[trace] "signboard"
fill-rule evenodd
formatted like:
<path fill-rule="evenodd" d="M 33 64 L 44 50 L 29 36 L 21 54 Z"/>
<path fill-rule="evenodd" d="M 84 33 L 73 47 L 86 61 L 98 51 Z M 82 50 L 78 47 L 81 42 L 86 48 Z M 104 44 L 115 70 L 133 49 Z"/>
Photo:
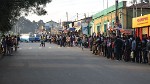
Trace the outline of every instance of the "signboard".
<path fill-rule="evenodd" d="M 82 23 L 82 33 L 88 35 L 88 24 L 86 23 Z"/>
<path fill-rule="evenodd" d="M 140 17 L 134 18 L 132 20 L 132 28 L 136 28 L 143 27 L 150 26 L 150 14 L 146 15 Z"/>
<path fill-rule="evenodd" d="M 74 22 L 74 26 L 72 27 L 77 28 L 81 28 L 81 21 L 76 21 L 78 22 Z"/>

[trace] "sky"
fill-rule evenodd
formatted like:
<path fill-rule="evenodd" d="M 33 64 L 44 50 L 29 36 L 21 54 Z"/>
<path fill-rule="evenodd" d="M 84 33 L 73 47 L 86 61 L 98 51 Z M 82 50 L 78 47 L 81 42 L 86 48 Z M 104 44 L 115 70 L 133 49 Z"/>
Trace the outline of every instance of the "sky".
<path fill-rule="evenodd" d="M 68 19 L 69 21 L 73 21 L 77 19 L 77 12 L 78 14 L 78 19 L 84 18 L 84 13 L 85 13 L 87 17 L 92 15 L 107 8 L 107 0 L 52 0 L 52 2 L 48 4 L 47 4 L 45 9 L 46 9 L 48 13 L 47 14 L 42 16 L 38 16 L 34 14 L 28 14 L 30 15 L 26 17 L 26 18 L 32 21 L 34 20 L 35 21 L 43 20 L 45 22 L 51 21 L 52 20 L 56 22 L 58 22 L 67 21 L 67 17 L 66 12 L 68 13 Z M 108 0 L 108 7 L 114 5 L 115 5 L 115 0 Z M 119 2 L 122 1 L 131 1 L 129 0 L 118 0 Z M 103 4 L 104 2 L 104 6 Z"/>

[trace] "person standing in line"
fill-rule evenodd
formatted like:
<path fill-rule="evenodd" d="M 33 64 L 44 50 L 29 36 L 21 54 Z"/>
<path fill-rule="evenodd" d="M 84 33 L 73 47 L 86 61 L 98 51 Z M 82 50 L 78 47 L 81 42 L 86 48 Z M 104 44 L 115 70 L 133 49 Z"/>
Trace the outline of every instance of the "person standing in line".
<path fill-rule="evenodd" d="M 65 47 L 66 45 L 66 36 L 64 35 L 62 39 L 62 46 Z"/>
<path fill-rule="evenodd" d="M 3 55 L 6 55 L 6 45 L 7 47 L 6 41 L 6 37 L 4 35 L 1 41 L 2 45 L 2 51 Z"/>
<path fill-rule="evenodd" d="M 105 36 L 103 44 L 104 56 L 105 58 L 107 55 L 107 51 L 108 53 L 107 48 L 107 38 Z"/>
<path fill-rule="evenodd" d="M 124 61 L 126 62 L 130 61 L 131 48 L 132 43 L 131 42 L 129 37 L 127 35 L 125 39 L 125 43 L 124 48 L 125 46 L 124 55 Z"/>
<path fill-rule="evenodd" d="M 17 38 L 18 37 L 14 36 L 13 41 L 15 49 L 16 52 L 17 50 L 18 47 L 17 46 Z"/>
<path fill-rule="evenodd" d="M 93 37 L 91 36 L 89 36 L 89 41 L 90 51 L 92 51 L 93 39 Z"/>
<path fill-rule="evenodd" d="M 49 39 L 50 45 L 52 41 L 52 36 L 50 34 Z"/>
<path fill-rule="evenodd" d="M 78 47 L 81 47 L 81 37 L 78 37 L 77 42 L 78 40 Z"/>
<path fill-rule="evenodd" d="M 112 46 L 111 42 L 112 44 L 111 39 L 109 36 L 107 39 L 107 49 L 108 53 L 107 51 L 107 56 L 108 60 L 110 58 L 112 58 Z"/>
<path fill-rule="evenodd" d="M 148 62 L 149 66 L 150 64 L 150 36 L 147 41 L 146 49 L 148 53 L 147 52 Z"/>
<path fill-rule="evenodd" d="M 46 38 L 46 42 L 50 42 L 49 38 L 50 36 L 51 35 L 47 35 Z"/>
<path fill-rule="evenodd" d="M 136 54 L 136 41 L 134 36 L 132 39 L 132 47 L 131 45 L 132 49 L 131 49 L 133 53 L 133 56 L 131 60 L 133 62 L 135 62 Z"/>
<path fill-rule="evenodd" d="M 141 47 L 142 49 L 142 43 L 140 37 L 137 37 L 136 40 L 136 62 L 138 63 L 142 63 L 142 52 L 140 51 L 142 51 Z"/>
<path fill-rule="evenodd" d="M 111 42 L 112 46 L 111 44 L 112 50 L 112 58 L 110 59 L 114 60 L 115 59 L 114 48 L 114 40 L 113 37 Z"/>
<path fill-rule="evenodd" d="M 11 48 L 13 44 L 12 45 L 12 41 L 11 37 L 7 37 L 7 42 L 6 40 L 7 48 L 7 55 L 12 55 L 12 49 Z"/>
<path fill-rule="evenodd" d="M 118 61 L 122 60 L 122 52 L 123 42 L 118 35 L 114 43 L 114 50 L 116 57 L 116 58 Z"/>
<path fill-rule="evenodd" d="M 82 51 L 85 46 L 85 37 L 84 35 L 81 39 L 82 43 L 81 42 Z"/>
<path fill-rule="evenodd" d="M 142 40 L 142 47 L 143 59 L 143 63 L 148 63 L 148 59 L 146 47 L 147 43 L 147 39 L 146 38 L 148 37 L 144 36 Z"/>

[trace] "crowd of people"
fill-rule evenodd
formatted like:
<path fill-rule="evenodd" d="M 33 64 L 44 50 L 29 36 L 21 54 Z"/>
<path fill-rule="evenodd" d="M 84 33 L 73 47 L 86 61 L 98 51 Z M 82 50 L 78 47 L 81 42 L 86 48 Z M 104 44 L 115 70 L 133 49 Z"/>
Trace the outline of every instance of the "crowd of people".
<path fill-rule="evenodd" d="M 13 51 L 17 51 L 18 45 L 19 45 L 20 37 L 15 35 L 3 35 L 1 40 L 1 44 L 0 49 L 1 47 L 1 53 L 4 55 L 2 56 L 7 55 L 11 56 L 13 52 Z"/>
<path fill-rule="evenodd" d="M 146 35 L 144 36 L 143 37 L 141 41 L 140 37 L 127 36 L 127 35 L 123 37 L 117 36 L 106 37 L 102 35 L 98 34 L 100 35 L 95 36 L 97 35 L 88 36 L 86 35 L 81 36 L 73 35 L 56 35 L 50 36 L 50 44 L 51 42 L 51 41 L 59 45 L 61 46 L 59 47 L 66 47 L 66 46 L 70 47 L 77 46 L 82 48 L 89 48 L 92 52 L 93 54 L 107 57 L 108 59 L 117 60 L 119 61 L 122 60 L 126 62 L 147 63 L 145 64 L 149 63 L 150 65 L 150 37 L 149 39 Z"/>
<path fill-rule="evenodd" d="M 45 35 L 47 36 L 42 35 L 40 39 L 41 41 L 40 47 L 41 46 L 45 47 L 45 41 L 52 43 L 52 42 L 57 44 L 61 46 L 59 47 L 76 47 L 74 46 L 81 47 L 83 51 L 85 47 L 86 48 L 90 48 L 89 49 L 93 54 L 107 57 L 107 59 L 118 60 L 118 61 L 122 60 L 126 62 L 147 63 L 145 64 L 149 63 L 150 65 L 150 38 L 146 36 L 146 35 L 142 37 L 142 39 L 139 37 L 127 36 L 127 35 L 122 37 L 118 36 L 116 36 L 106 37 L 100 34 L 96 36 L 95 34 L 94 34 L 90 36 L 85 35 L 79 36 L 74 34 L 70 35 L 61 34 L 59 35 Z M 14 50 L 16 51 L 20 40 L 19 36 L 11 36 L 9 35 L 5 36 L 6 35 L 2 36 L 1 45 L 1 47 L 3 55 L 12 55 L 12 51 Z"/>

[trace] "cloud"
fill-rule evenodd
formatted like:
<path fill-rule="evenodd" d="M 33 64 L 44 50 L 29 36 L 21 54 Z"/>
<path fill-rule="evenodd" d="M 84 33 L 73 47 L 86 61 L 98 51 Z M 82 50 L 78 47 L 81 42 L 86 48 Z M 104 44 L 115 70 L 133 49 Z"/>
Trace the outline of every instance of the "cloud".
<path fill-rule="evenodd" d="M 68 16 L 69 20 L 75 20 L 76 18 L 77 13 L 80 15 L 78 16 L 82 18 L 83 16 L 84 18 L 84 13 L 86 13 L 88 17 L 89 14 L 89 16 L 98 12 L 102 10 L 103 10 L 103 8 L 108 8 L 107 7 L 107 2 L 106 2 L 107 0 L 57 0 L 53 0 L 51 3 L 47 4 L 46 10 L 48 11 L 48 14 L 43 16 L 38 16 L 33 14 L 28 16 L 29 17 L 25 17 L 28 19 L 37 21 L 41 19 L 45 22 L 52 20 L 56 21 L 56 22 L 60 20 L 60 18 L 62 22 L 63 21 L 67 20 L 66 13 L 67 12 L 68 12 Z M 109 0 L 107 1 L 109 1 L 108 4 L 110 6 L 114 5 L 115 4 L 115 0 Z M 104 6 L 104 7 L 103 6 L 103 1 L 105 1 Z M 130 1 L 128 0 L 124 0 L 125 1 Z M 119 1 L 123 1 L 123 0 L 119 0 Z"/>

